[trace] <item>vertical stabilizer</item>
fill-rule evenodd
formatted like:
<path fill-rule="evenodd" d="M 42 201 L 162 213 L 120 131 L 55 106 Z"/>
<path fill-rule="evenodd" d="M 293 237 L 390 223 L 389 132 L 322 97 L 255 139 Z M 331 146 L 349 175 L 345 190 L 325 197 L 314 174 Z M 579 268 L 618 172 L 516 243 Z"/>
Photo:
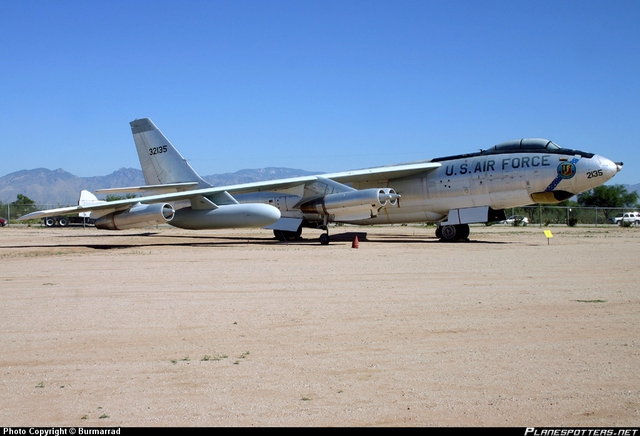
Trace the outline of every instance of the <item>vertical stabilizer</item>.
<path fill-rule="evenodd" d="M 105 201 L 98 200 L 96 196 L 92 193 L 87 190 L 82 190 L 79 197 L 78 206 L 90 206 L 102 203 Z M 77 215 L 83 217 L 91 217 L 91 212 L 82 212 Z"/>
<path fill-rule="evenodd" d="M 104 201 L 98 200 L 98 199 L 94 194 L 87 190 L 82 190 L 79 197 L 78 205 L 83 206 L 89 206 L 97 204 L 104 203 Z"/>
<path fill-rule="evenodd" d="M 198 182 L 200 188 L 211 186 L 199 176 L 170 142 L 148 117 L 130 122 L 131 128 L 146 184 L 151 185 L 192 182 Z"/>

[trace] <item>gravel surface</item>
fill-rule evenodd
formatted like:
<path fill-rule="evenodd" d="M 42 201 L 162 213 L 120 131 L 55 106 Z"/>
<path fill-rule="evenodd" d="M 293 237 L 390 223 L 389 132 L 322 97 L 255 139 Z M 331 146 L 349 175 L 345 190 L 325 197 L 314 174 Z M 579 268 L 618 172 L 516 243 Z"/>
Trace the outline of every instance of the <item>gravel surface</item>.
<path fill-rule="evenodd" d="M 636 426 L 640 426 L 640 306 L 639 301 L 640 229 L 605 226 L 584 228 L 554 227 L 549 241 L 538 226 L 519 227 L 472 227 L 470 243 L 438 243 L 431 227 L 338 227 L 330 230 L 337 240 L 326 247 L 311 239 L 286 244 L 278 242 L 266 230 L 186 231 L 166 227 L 113 233 L 79 228 L 8 227 L 0 229 L 0 424 L 4 426 Z M 358 235 L 359 248 L 352 248 L 352 236 Z M 320 233 L 308 230 L 302 236 L 317 237 Z"/>

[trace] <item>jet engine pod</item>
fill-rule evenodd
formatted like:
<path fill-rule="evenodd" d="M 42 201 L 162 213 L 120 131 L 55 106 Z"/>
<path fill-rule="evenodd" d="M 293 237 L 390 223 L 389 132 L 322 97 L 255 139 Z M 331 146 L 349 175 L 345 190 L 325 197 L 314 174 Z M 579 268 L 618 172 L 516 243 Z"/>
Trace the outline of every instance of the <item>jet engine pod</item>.
<path fill-rule="evenodd" d="M 318 216 L 326 216 L 330 217 L 330 221 L 350 221 L 366 219 L 377 216 L 379 210 L 385 207 L 391 206 L 395 206 L 400 195 L 390 188 L 373 188 L 362 190 L 356 190 L 332 194 L 310 201 L 300 206 L 301 210 L 304 214 Z"/>
<path fill-rule="evenodd" d="M 144 204 L 138 203 L 128 210 L 122 212 L 118 212 L 98 218 L 95 222 L 95 226 L 100 229 L 115 230 L 122 230 L 126 229 L 150 226 L 171 221 L 175 214 L 175 209 L 168 203 Z"/>

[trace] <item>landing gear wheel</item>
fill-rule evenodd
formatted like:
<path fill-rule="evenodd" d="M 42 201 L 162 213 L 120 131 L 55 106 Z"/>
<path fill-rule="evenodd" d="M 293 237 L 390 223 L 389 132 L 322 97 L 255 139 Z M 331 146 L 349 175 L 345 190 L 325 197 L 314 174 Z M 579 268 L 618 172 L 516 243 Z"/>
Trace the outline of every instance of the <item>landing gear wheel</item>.
<path fill-rule="evenodd" d="M 322 234 L 321 236 L 320 234 L 319 240 L 322 246 L 323 245 L 328 245 L 330 241 L 329 235 L 327 234 Z"/>
<path fill-rule="evenodd" d="M 469 226 L 466 224 L 462 224 L 460 225 L 446 225 L 438 227 L 438 230 L 436 230 L 436 235 L 444 242 L 452 242 L 456 241 L 467 240 L 470 232 Z"/>
<path fill-rule="evenodd" d="M 279 241 L 288 241 L 300 239 L 302 231 L 302 226 L 300 225 L 296 231 L 290 231 L 280 230 L 274 229 L 273 231 L 275 238 Z"/>
<path fill-rule="evenodd" d="M 459 236 L 458 234 L 459 239 L 466 241 L 468 238 L 470 233 L 470 229 L 468 224 L 463 224 L 465 225 L 459 225 L 458 228 Z"/>
<path fill-rule="evenodd" d="M 452 241 L 456 240 L 457 232 L 456 226 L 452 225 L 446 225 L 441 227 L 441 234 L 440 239 L 443 241 Z"/>

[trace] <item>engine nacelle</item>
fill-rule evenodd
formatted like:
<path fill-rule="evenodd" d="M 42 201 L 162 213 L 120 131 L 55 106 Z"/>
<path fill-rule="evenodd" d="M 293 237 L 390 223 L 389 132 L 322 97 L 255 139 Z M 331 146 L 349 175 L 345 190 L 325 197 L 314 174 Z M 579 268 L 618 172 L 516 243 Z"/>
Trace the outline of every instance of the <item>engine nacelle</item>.
<path fill-rule="evenodd" d="M 324 217 L 328 217 L 328 221 L 350 221 L 361 220 L 376 217 L 380 209 L 390 206 L 395 206 L 400 195 L 390 188 L 370 188 L 372 189 L 357 190 L 332 194 L 304 203 L 300 208 L 304 214 Z"/>
<path fill-rule="evenodd" d="M 121 212 L 116 212 L 96 219 L 95 226 L 100 229 L 113 230 L 122 230 L 126 229 L 150 226 L 171 221 L 175 214 L 174 208 L 169 204 L 164 203 L 148 204 L 144 204 L 138 203 L 128 210 Z"/>

